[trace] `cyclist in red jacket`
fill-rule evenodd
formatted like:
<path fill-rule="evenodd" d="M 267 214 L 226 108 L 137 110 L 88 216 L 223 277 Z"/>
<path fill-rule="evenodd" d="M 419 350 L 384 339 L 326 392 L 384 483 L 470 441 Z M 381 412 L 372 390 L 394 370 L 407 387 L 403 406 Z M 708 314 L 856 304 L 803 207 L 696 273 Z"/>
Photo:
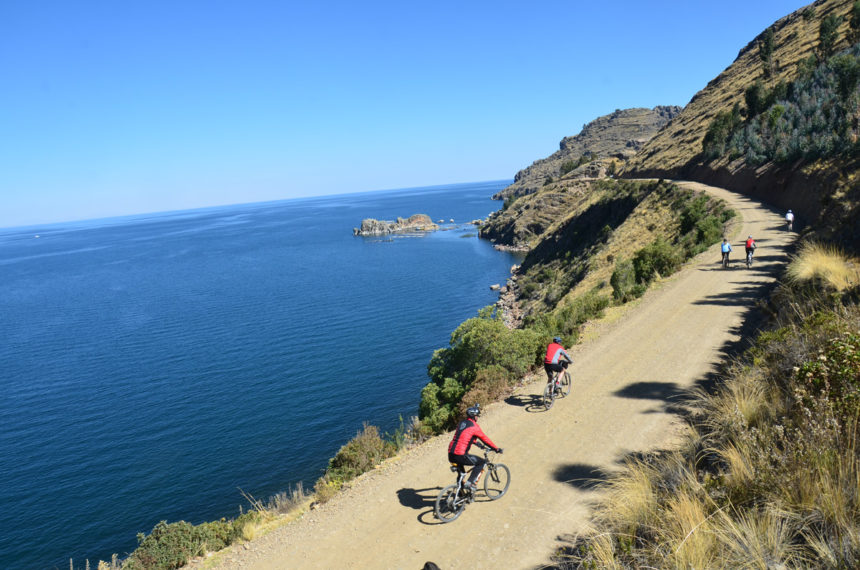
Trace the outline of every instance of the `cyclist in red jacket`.
<path fill-rule="evenodd" d="M 751 264 L 751 256 L 753 252 L 757 247 L 755 241 L 751 235 L 749 235 L 745 243 L 745 252 Z"/>
<path fill-rule="evenodd" d="M 545 371 L 548 377 L 548 382 L 552 381 L 554 371 L 560 373 L 565 370 L 572 361 L 572 359 L 562 346 L 560 337 L 556 336 L 550 344 L 548 345 L 544 361 Z"/>
<path fill-rule="evenodd" d="M 450 462 L 464 467 L 473 466 L 467 484 L 472 491 L 476 490 L 476 480 L 482 472 L 486 461 L 482 458 L 468 453 L 472 444 L 479 440 L 498 453 L 502 453 L 502 449 L 496 446 L 484 433 L 475 419 L 481 414 L 480 405 L 476 405 L 467 409 L 466 418 L 460 422 L 448 447 L 448 458 Z"/>

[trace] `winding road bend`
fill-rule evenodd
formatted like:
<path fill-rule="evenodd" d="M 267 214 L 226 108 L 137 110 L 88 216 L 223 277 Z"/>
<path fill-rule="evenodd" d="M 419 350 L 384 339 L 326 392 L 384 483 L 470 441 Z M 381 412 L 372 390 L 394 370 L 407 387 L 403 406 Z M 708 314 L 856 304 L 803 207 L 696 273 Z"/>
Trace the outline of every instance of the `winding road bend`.
<path fill-rule="evenodd" d="M 681 186 L 706 191 L 728 202 L 744 219 L 732 240 L 734 265 L 727 271 L 719 267 L 719 246 L 712 247 L 644 296 L 622 319 L 601 326 L 597 336 L 573 348 L 573 390 L 548 412 L 537 405 L 544 380 L 532 383 L 505 401 L 491 406 L 480 422 L 485 431 L 506 453 L 499 458 L 511 468 L 512 480 L 508 494 L 497 502 L 477 501 L 455 523 L 438 524 L 431 513 L 437 491 L 454 481 L 445 456 L 450 433 L 436 438 L 358 479 L 351 489 L 295 521 L 245 545 L 238 545 L 218 556 L 219 568 L 274 569 L 297 568 L 388 568 L 419 569 L 430 560 L 444 570 L 456 568 L 539 568 L 549 563 L 553 551 L 578 532 L 585 530 L 596 494 L 594 484 L 619 467 L 628 455 L 670 445 L 680 429 L 672 404 L 683 390 L 705 381 L 713 373 L 723 354 L 739 341 L 744 316 L 766 292 L 787 260 L 787 248 L 795 236 L 785 231 L 780 213 L 746 196 L 686 181 Z M 758 249 L 751 270 L 743 265 L 743 241 L 749 233 L 757 239 Z"/>

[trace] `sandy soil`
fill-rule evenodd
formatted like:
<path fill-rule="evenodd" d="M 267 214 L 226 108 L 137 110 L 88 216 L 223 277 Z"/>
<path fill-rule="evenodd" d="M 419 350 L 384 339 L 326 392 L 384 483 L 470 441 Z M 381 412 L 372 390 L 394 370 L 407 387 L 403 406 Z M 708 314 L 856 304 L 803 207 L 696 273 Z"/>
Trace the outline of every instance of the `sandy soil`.
<path fill-rule="evenodd" d="M 440 436 L 356 480 L 351 489 L 293 523 L 218 555 L 219 568 L 273 569 L 292 568 L 420 568 L 429 560 L 444 568 L 539 568 L 549 563 L 552 552 L 587 527 L 590 510 L 598 492 L 593 485 L 618 467 L 630 454 L 671 445 L 680 425 L 672 406 L 683 390 L 706 381 L 725 352 L 737 344 L 744 316 L 772 283 L 776 272 L 787 263 L 786 248 L 794 236 L 785 232 L 779 213 L 745 197 L 715 188 L 706 189 L 730 203 L 743 217 L 732 240 L 734 265 L 729 271 L 719 268 L 719 246 L 713 247 L 645 295 L 619 319 L 608 319 L 590 330 L 585 343 L 574 347 L 573 390 L 547 412 L 537 403 L 543 380 L 529 384 L 504 402 L 493 405 L 480 420 L 485 432 L 506 451 L 499 459 L 510 467 L 513 477 L 508 494 L 496 502 L 477 501 L 455 522 L 442 525 L 433 518 L 433 500 L 440 489 L 454 481 L 445 457 L 449 435 Z M 759 245 L 752 270 L 743 266 L 743 240 L 751 233 Z M 700 184 L 684 183 L 687 187 L 706 188 Z"/>

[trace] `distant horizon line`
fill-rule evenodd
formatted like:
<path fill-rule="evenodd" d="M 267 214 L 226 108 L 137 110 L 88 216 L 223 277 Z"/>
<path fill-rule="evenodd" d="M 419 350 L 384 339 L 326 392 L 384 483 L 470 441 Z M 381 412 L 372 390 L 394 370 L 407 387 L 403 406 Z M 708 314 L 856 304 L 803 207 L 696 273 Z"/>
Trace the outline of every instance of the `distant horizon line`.
<path fill-rule="evenodd" d="M 89 224 L 95 222 L 113 222 L 117 223 L 134 218 L 150 216 L 160 216 L 208 210 L 236 206 L 248 206 L 289 201 L 308 200 L 367 194 L 402 191 L 429 190 L 464 185 L 484 184 L 504 182 L 513 182 L 514 178 L 501 178 L 503 179 L 486 180 L 393 188 L 322 194 L 246 202 L 227 203 L 188 208 L 148 211 L 126 214 L 109 215 L 100 217 L 71 219 L 61 221 L 29 223 L 21 225 L 0 226 L 0 232 L 7 232 L 8 230 L 19 231 L 30 229 L 49 229 L 53 226 L 65 226 L 79 224 Z"/>

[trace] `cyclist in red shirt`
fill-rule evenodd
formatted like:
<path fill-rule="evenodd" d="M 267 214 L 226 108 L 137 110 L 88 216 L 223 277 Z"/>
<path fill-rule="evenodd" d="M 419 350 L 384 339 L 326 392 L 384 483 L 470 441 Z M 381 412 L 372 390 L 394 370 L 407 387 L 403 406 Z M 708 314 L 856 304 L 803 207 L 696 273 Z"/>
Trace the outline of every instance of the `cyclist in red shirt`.
<path fill-rule="evenodd" d="M 751 259 L 752 253 L 757 247 L 755 242 L 751 235 L 749 235 L 745 243 L 745 251 L 748 259 L 750 259 L 751 264 Z"/>
<path fill-rule="evenodd" d="M 553 372 L 561 372 L 567 368 L 570 363 L 572 363 L 572 359 L 562 346 L 560 337 L 556 336 L 550 344 L 548 345 L 544 361 L 545 371 L 548 377 L 548 382 L 552 381 Z"/>
<path fill-rule="evenodd" d="M 483 458 L 468 453 L 472 444 L 479 440 L 498 453 L 503 453 L 502 449 L 496 446 L 484 433 L 477 423 L 476 419 L 481 413 L 480 407 L 477 403 L 475 406 L 468 408 L 466 413 L 467 417 L 459 423 L 457 428 L 448 448 L 448 458 L 450 462 L 464 467 L 469 466 L 473 467 L 466 485 L 470 487 L 472 491 L 476 490 L 476 481 L 481 473 L 486 462 Z"/>

